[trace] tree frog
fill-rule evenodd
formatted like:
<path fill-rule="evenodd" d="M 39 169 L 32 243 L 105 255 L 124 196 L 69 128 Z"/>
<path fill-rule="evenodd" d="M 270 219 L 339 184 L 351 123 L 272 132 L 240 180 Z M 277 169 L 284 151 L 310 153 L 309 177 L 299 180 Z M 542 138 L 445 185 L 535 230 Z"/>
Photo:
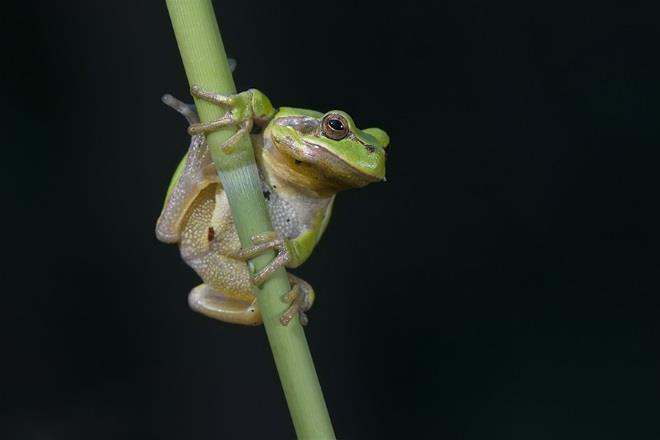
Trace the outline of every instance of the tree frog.
<path fill-rule="evenodd" d="M 254 292 L 278 267 L 295 268 L 307 260 L 326 229 L 337 192 L 385 180 L 385 159 L 389 136 L 379 128 L 358 129 L 348 113 L 336 110 L 325 113 L 305 109 L 285 107 L 275 109 L 264 94 L 255 89 L 232 95 L 222 95 L 193 86 L 191 90 L 192 95 L 228 109 L 226 115 L 215 121 L 200 123 L 194 107 L 183 103 L 168 95 L 163 96 L 163 101 L 184 115 L 188 120 L 191 139 L 188 151 L 174 173 L 156 228 L 157 239 L 167 243 L 178 243 L 182 257 L 202 278 L 203 283 L 190 291 L 188 301 L 192 309 L 205 315 L 225 322 L 248 325 L 258 325 L 262 322 Z M 206 141 L 205 134 L 220 127 L 236 126 L 239 130 L 221 146 L 228 153 L 242 136 L 251 136 L 263 192 L 275 231 L 251 238 L 254 246 L 242 249 L 233 221 L 227 197 L 216 173 Z M 284 326 L 297 315 L 303 325 L 307 322 L 306 312 L 314 301 L 314 292 L 310 285 L 298 277 L 288 274 L 293 289 L 284 298 L 291 304 L 280 320 Z M 274 260 L 258 273 L 254 274 L 246 260 L 269 250 L 277 252 Z"/>

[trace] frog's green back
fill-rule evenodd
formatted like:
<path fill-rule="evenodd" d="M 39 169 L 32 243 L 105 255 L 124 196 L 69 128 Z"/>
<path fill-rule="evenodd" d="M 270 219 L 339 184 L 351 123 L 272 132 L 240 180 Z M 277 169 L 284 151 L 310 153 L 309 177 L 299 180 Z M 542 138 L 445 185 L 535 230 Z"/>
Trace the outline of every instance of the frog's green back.
<path fill-rule="evenodd" d="M 316 118 L 321 118 L 323 115 L 323 113 L 313 110 L 291 107 L 280 107 L 275 116 L 275 117 L 298 116 L 306 116 Z"/>

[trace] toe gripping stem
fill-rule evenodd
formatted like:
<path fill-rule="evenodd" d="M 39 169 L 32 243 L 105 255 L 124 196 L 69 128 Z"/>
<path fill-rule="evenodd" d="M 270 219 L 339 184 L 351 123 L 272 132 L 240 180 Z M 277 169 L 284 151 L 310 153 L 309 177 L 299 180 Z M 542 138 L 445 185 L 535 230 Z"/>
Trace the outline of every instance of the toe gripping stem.
<path fill-rule="evenodd" d="M 260 234 L 252 237 L 253 246 L 248 248 L 241 249 L 236 256 L 239 259 L 248 260 L 262 254 L 270 249 L 276 251 L 276 257 L 258 272 L 252 276 L 252 280 L 255 285 L 259 287 L 269 279 L 277 269 L 286 265 L 290 259 L 285 241 L 277 234 L 273 231 Z M 285 302 L 290 303 L 290 307 L 281 315 L 280 320 L 281 324 L 285 326 L 298 314 L 301 324 L 305 325 L 309 322 L 305 313 L 311 306 L 313 298 L 313 291 L 310 285 L 303 280 L 287 272 L 288 277 L 292 288 L 283 298 Z"/>
<path fill-rule="evenodd" d="M 267 97 L 257 90 L 253 89 L 233 95 L 224 95 L 203 89 L 197 85 L 193 85 L 190 91 L 193 96 L 227 109 L 226 115 L 212 121 L 195 123 L 190 125 L 188 131 L 190 135 L 205 134 L 227 126 L 237 126 L 239 130 L 227 139 L 221 146 L 223 152 L 230 153 L 243 136 L 247 135 L 251 132 L 255 119 L 260 126 L 265 124 L 273 117 L 274 109 Z"/>

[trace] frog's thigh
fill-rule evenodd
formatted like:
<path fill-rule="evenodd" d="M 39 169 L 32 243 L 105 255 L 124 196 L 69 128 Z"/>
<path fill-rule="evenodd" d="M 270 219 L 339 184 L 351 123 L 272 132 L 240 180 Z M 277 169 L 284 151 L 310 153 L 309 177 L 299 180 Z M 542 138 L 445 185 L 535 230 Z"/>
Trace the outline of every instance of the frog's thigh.
<path fill-rule="evenodd" d="M 201 284 L 193 289 L 189 294 L 188 301 L 191 308 L 195 311 L 203 314 L 211 318 L 230 323 L 246 325 L 260 325 L 262 322 L 261 315 L 257 304 L 256 299 L 248 300 L 244 300 L 236 299 L 215 290 L 205 284 Z"/>

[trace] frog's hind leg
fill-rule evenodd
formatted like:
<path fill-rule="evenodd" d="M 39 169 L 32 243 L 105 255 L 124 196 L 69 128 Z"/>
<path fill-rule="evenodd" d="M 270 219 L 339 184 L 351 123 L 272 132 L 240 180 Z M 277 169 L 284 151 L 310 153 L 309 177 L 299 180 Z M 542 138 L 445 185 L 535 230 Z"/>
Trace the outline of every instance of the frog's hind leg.
<path fill-rule="evenodd" d="M 302 325 L 307 325 L 308 319 L 305 312 L 309 310 L 314 302 L 315 294 L 313 289 L 310 284 L 293 274 L 287 273 L 290 283 L 293 287 L 285 296 L 285 300 L 291 304 L 289 308 L 281 315 L 280 320 L 281 324 L 286 326 L 297 314 Z"/>
<path fill-rule="evenodd" d="M 193 310 L 211 318 L 229 323 L 256 326 L 262 323 L 261 315 L 255 298 L 249 301 L 235 299 L 213 289 L 205 284 L 201 284 L 193 289 L 188 296 L 188 301 L 189 305 Z"/>

